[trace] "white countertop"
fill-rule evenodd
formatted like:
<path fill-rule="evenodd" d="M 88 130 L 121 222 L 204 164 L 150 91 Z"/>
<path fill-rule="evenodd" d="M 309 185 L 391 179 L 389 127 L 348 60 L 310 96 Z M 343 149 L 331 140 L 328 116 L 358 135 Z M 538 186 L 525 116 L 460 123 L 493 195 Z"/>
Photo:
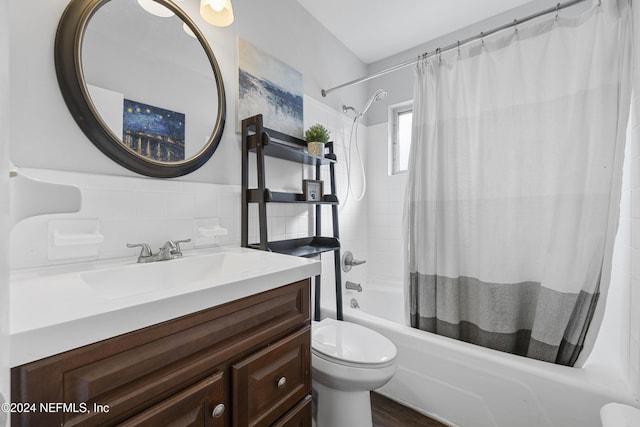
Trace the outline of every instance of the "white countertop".
<path fill-rule="evenodd" d="M 84 274 L 123 268 L 128 271 L 137 268 L 135 258 L 14 271 L 10 275 L 10 362 L 13 367 L 185 315 L 265 291 L 322 273 L 320 261 L 242 248 L 217 248 L 206 251 L 185 251 L 183 259 L 169 260 L 161 263 L 175 263 L 171 267 L 181 267 L 181 262 L 190 263 L 199 262 L 214 254 L 230 254 L 237 260 L 247 259 L 238 272 L 227 269 L 204 280 L 187 280 L 179 285 L 156 290 L 144 291 L 133 288 L 131 295 L 121 296 L 97 292 L 85 283 Z"/>

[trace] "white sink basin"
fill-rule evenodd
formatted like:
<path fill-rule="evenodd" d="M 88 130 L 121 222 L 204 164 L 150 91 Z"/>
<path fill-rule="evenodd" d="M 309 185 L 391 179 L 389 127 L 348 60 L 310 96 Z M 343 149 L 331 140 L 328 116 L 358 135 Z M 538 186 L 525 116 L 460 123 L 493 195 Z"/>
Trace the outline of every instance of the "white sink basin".
<path fill-rule="evenodd" d="M 214 285 L 230 275 L 239 275 L 250 270 L 262 269 L 267 267 L 274 261 L 268 261 L 260 252 L 241 254 L 223 252 L 148 263 L 128 265 L 93 271 L 87 271 L 80 274 L 81 279 L 94 291 L 104 298 L 111 299 L 121 298 L 149 292 L 164 290 L 193 284 L 197 282 L 207 281 Z"/>
<path fill-rule="evenodd" d="M 130 258 L 55 266 L 45 268 L 12 271 L 10 277 L 10 305 L 11 366 L 16 366 L 176 318 L 321 274 L 321 261 L 244 248 L 228 248 L 186 251 L 182 258 L 145 264 L 137 264 L 134 256 Z"/>

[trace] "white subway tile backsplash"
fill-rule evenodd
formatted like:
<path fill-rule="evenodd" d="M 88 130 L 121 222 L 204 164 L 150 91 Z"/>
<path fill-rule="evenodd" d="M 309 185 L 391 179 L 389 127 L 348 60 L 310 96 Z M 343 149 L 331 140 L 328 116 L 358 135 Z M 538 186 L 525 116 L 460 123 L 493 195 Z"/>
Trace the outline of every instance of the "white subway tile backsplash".
<path fill-rule="evenodd" d="M 84 216 L 89 217 L 108 218 L 112 219 L 125 218 L 130 218 L 134 216 L 136 195 L 135 191 L 126 191 L 102 188 L 87 188 L 82 190 L 82 208 L 80 213 Z"/>
<path fill-rule="evenodd" d="M 157 192 L 141 191 L 136 194 L 135 209 L 135 216 L 138 218 L 163 218 L 167 216 L 167 194 L 162 192 Z"/>
<path fill-rule="evenodd" d="M 237 194 L 224 194 L 219 196 L 218 205 L 218 216 L 222 218 L 240 218 L 241 211 L 240 200 L 240 191 L 238 191 Z"/>
<path fill-rule="evenodd" d="M 129 218 L 127 219 L 103 219 L 100 221 L 102 234 L 104 235 L 104 241 L 100 248 L 100 258 L 103 259 L 117 258 L 125 256 L 136 252 L 125 247 L 127 243 L 136 243 L 136 224 Z"/>
<path fill-rule="evenodd" d="M 67 263 L 71 260 L 51 260 L 47 259 L 48 223 L 52 220 L 78 221 L 97 217 L 100 231 L 104 238 L 99 250 L 98 259 L 105 259 L 134 256 L 139 252 L 126 247 L 127 243 L 147 242 L 156 248 L 167 240 L 192 237 L 196 218 L 220 218 L 220 224 L 229 230 L 228 235 L 219 237 L 219 245 L 240 245 L 240 186 L 153 179 L 141 177 L 124 177 L 97 175 L 70 172 L 29 169 L 29 175 L 39 179 L 81 186 L 82 198 L 82 209 L 79 213 L 42 216 L 27 219 L 15 225 L 11 233 L 11 269 L 46 266 L 63 262 Z M 193 245 L 187 244 L 182 247 L 188 250 Z"/>
<path fill-rule="evenodd" d="M 195 195 L 192 193 L 182 193 L 172 192 L 167 194 L 166 202 L 167 210 L 167 218 L 192 218 L 195 211 Z"/>
<path fill-rule="evenodd" d="M 271 218 L 271 227 L 269 231 L 274 240 L 280 240 L 284 239 L 284 235 L 286 234 L 286 218 L 279 216 L 275 216 Z"/>
<path fill-rule="evenodd" d="M 213 191 L 200 191 L 194 194 L 195 211 L 194 214 L 197 217 L 203 217 L 216 216 L 218 211 L 218 199 L 217 194 Z"/>

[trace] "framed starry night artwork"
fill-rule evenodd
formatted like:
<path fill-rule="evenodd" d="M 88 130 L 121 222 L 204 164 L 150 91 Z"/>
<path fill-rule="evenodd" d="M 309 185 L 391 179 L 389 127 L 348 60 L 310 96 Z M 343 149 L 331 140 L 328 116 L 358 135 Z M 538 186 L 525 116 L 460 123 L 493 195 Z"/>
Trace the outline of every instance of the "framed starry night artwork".
<path fill-rule="evenodd" d="M 122 143 L 140 156 L 153 160 L 163 162 L 173 162 L 185 160 L 185 114 L 145 104 L 125 98 L 123 110 L 123 134 Z"/>

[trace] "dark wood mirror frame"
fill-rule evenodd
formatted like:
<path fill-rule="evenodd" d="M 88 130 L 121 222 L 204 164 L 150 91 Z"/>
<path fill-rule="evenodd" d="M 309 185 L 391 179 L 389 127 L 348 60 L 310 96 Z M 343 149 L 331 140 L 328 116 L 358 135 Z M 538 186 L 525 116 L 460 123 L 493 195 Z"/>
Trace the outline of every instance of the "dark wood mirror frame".
<path fill-rule="evenodd" d="M 209 160 L 220 143 L 226 119 L 226 99 L 221 72 L 212 50 L 201 32 L 185 12 L 168 0 L 155 0 L 175 13 L 193 32 L 203 48 L 211 65 L 218 94 L 218 108 L 216 121 L 211 136 L 203 149 L 196 155 L 189 159 L 173 163 L 160 162 L 144 158 L 127 149 L 103 121 L 90 98 L 84 79 L 81 54 L 83 37 L 89 20 L 99 8 L 111 0 L 72 0 L 65 10 L 60 20 L 56 34 L 54 51 L 56 74 L 63 97 L 74 119 L 85 134 L 97 148 L 117 163 L 135 172 L 151 177 L 166 178 L 177 177 L 193 172 Z"/>

